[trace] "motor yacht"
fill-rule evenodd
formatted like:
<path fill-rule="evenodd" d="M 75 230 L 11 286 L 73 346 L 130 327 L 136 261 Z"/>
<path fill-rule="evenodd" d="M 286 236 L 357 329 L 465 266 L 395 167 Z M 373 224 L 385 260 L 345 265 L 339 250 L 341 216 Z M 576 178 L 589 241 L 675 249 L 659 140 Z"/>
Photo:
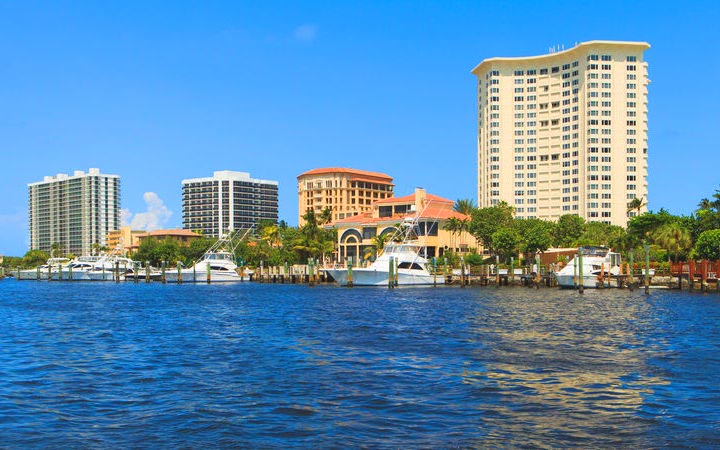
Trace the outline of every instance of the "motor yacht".
<path fill-rule="evenodd" d="M 610 277 L 619 275 L 621 270 L 621 257 L 619 253 L 614 252 L 608 248 L 600 246 L 585 246 L 580 248 L 578 253 L 569 262 L 565 267 L 555 274 L 558 284 L 562 288 L 572 288 L 580 285 L 581 281 L 583 287 L 587 288 L 604 287 L 610 287 Z M 582 254 L 582 267 L 580 264 L 580 251 Z"/>

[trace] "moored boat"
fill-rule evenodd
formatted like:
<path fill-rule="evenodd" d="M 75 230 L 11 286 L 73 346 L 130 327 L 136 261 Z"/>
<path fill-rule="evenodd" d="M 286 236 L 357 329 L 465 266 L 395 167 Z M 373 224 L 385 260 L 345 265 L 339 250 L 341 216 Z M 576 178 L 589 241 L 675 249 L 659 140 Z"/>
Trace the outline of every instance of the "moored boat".
<path fill-rule="evenodd" d="M 234 251 L 238 244 L 248 235 L 251 229 L 234 231 L 225 236 L 221 237 L 203 256 L 190 267 L 178 270 L 168 269 L 165 274 L 166 282 L 171 283 L 175 283 L 179 281 L 184 283 L 191 282 L 231 282 L 242 281 L 242 277 L 238 271 L 238 267 L 235 262 Z M 243 232 L 242 236 L 236 240 L 241 231 Z"/>
<path fill-rule="evenodd" d="M 427 259 L 419 255 L 422 247 L 414 243 L 404 242 L 386 244 L 382 254 L 368 267 L 352 269 L 352 283 L 356 286 L 387 286 L 390 281 L 390 268 L 392 264 L 393 275 L 397 274 L 397 286 L 414 285 L 423 285 L 434 284 L 435 276 L 430 272 Z M 349 284 L 348 268 L 325 269 L 339 285 L 344 286 Z"/>
<path fill-rule="evenodd" d="M 610 287 L 610 281 L 611 277 L 618 276 L 621 270 L 621 257 L 619 253 L 613 252 L 610 248 L 599 246 L 586 246 L 578 248 L 578 252 L 568 263 L 565 267 L 555 274 L 559 288 L 573 288 L 581 284 L 585 288 Z"/>

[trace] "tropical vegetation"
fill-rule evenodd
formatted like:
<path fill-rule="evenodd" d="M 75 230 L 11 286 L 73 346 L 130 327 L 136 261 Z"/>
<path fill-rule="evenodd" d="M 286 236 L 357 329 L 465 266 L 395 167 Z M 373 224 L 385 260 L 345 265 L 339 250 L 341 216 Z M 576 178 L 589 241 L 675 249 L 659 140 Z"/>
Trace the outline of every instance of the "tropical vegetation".
<path fill-rule="evenodd" d="M 695 211 L 690 216 L 676 216 L 663 209 L 638 214 L 645 205 L 644 199 L 634 199 L 627 204 L 627 211 L 637 213 L 630 218 L 626 228 L 599 222 L 587 222 L 576 215 L 563 215 L 556 222 L 537 219 L 519 219 L 513 217 L 513 207 L 504 202 L 488 208 L 477 208 L 471 199 L 459 199 L 453 209 L 470 218 L 464 220 L 453 218 L 446 221 L 442 228 L 451 234 L 452 248 L 456 248 L 459 240 L 470 234 L 487 250 L 483 255 L 472 253 L 458 254 L 450 250 L 443 254 L 450 265 L 458 265 L 462 259 L 474 264 L 500 257 L 504 263 L 519 256 L 529 262 L 538 253 L 553 247 L 567 248 L 583 245 L 605 245 L 627 255 L 632 251 L 637 255 L 643 255 L 647 245 L 652 260 L 660 262 L 679 261 L 690 259 L 720 259 L 720 189 L 710 197 L 701 199 Z M 337 230 L 330 226 L 331 210 L 327 208 L 319 213 L 310 209 L 303 215 L 304 223 L 301 227 L 290 227 L 284 222 L 260 221 L 253 235 L 241 243 L 236 250 L 236 257 L 239 263 L 252 266 L 266 265 L 305 264 L 310 259 L 331 262 L 337 241 Z M 185 265 L 193 264 L 216 240 L 204 237 L 194 241 L 188 246 L 180 246 L 176 241 L 145 239 L 132 258 L 159 266 L 164 261 L 173 266 L 179 262 Z M 33 249 L 20 258 L 5 257 L 4 267 L 32 267 L 42 264 L 51 256 L 62 256 L 60 244 L 53 244 L 50 254 Z M 364 259 L 371 260 L 379 256 L 385 244 L 390 238 L 389 233 L 373 237 L 372 246 L 365 249 Z M 96 252 L 104 250 L 101 246 L 93 246 Z"/>

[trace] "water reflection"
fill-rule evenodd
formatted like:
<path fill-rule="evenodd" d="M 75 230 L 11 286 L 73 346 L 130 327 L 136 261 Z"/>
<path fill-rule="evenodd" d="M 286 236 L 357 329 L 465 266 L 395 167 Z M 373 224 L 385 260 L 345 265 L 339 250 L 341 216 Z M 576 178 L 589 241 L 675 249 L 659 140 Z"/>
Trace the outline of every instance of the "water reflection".
<path fill-rule="evenodd" d="M 608 445 L 628 445 L 627 435 L 637 439 L 646 434 L 651 424 L 645 420 L 632 420 L 653 388 L 668 383 L 648 369 L 645 356 L 654 344 L 636 332 L 648 320 L 648 303 L 641 297 L 610 292 L 593 291 L 583 296 L 573 293 L 561 293 L 552 297 L 540 295 L 529 297 L 493 295 L 486 304 L 487 308 L 475 317 L 473 330 L 480 341 L 487 344 L 473 358 L 483 363 L 480 370 L 467 369 L 463 379 L 478 390 L 477 395 L 486 395 L 488 390 L 496 392 L 497 402 L 484 404 L 483 425 L 491 431 L 487 437 L 492 441 L 532 446 L 547 445 L 565 445 L 569 442 Z"/>

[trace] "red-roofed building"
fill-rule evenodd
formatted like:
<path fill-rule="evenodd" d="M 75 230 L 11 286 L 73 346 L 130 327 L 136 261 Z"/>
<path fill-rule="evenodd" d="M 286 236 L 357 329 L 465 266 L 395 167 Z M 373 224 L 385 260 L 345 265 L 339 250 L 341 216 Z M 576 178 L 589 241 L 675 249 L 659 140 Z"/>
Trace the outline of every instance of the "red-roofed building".
<path fill-rule="evenodd" d="M 303 217 L 309 208 L 316 212 L 319 216 L 325 208 L 330 208 L 332 212 L 332 222 L 350 217 L 360 213 L 370 212 L 375 201 L 385 199 L 393 196 L 393 178 L 382 173 L 346 168 L 321 168 L 308 171 L 298 175 L 298 225 L 302 226 L 304 222 Z"/>
<path fill-rule="evenodd" d="M 453 232 L 446 230 L 445 226 L 451 218 L 469 222 L 470 217 L 453 210 L 454 202 L 435 195 L 429 194 L 422 188 L 417 188 L 414 193 L 406 196 L 381 199 L 374 202 L 371 211 L 336 220 L 333 224 L 338 230 L 339 261 L 346 261 L 350 257 L 355 261 L 367 259 L 375 246 L 373 238 L 378 235 L 393 234 L 404 219 L 417 217 L 418 223 L 417 231 L 420 244 L 425 248 L 425 255 L 429 258 L 442 256 L 445 251 L 468 252 L 479 247 L 475 238 L 467 232 Z"/>

